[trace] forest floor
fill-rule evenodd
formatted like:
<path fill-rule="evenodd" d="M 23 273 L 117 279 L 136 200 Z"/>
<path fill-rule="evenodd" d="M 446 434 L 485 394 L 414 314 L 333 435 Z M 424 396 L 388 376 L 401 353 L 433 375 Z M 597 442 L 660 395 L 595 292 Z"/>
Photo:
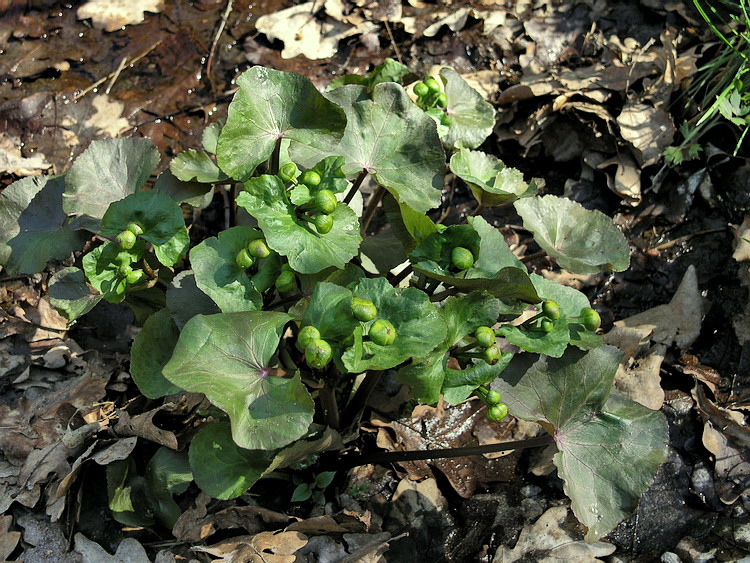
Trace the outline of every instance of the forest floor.
<path fill-rule="evenodd" d="M 296 483 L 267 479 L 235 501 L 214 501 L 194 487 L 179 498 L 183 514 L 174 529 L 125 529 L 109 516 L 104 466 L 129 454 L 145 459 L 160 445 L 181 449 L 189 438 L 194 395 L 152 402 L 140 396 L 128 373 L 128 351 L 137 330 L 132 312 L 103 302 L 71 328 L 49 305 L 46 290 L 55 266 L 36 276 L 0 276 L 0 494 L 0 558 L 29 562 L 105 561 L 115 551 L 127 561 L 520 561 L 738 561 L 750 555 L 750 433 L 746 424 L 750 400 L 750 243 L 750 167 L 746 155 L 731 156 L 737 140 L 731 127 L 719 124 L 702 138 L 699 157 L 674 166 L 664 163 L 663 149 L 680 143 L 680 125 L 696 116 L 701 104 L 685 94 L 701 66 L 719 47 L 690 1 L 626 0 L 329 1 L 302 4 L 257 28 L 258 18 L 290 7 L 291 2 L 233 0 L 83 2 L 0 0 L 0 188 L 25 175 L 61 173 L 92 140 L 131 135 L 151 138 L 163 156 L 159 172 L 177 152 L 199 146 L 203 127 L 225 115 L 237 74 L 255 64 L 306 75 L 320 88 L 339 75 L 366 72 L 390 56 L 422 75 L 435 65 L 453 66 L 497 107 L 497 126 L 482 148 L 530 176 L 544 178 L 546 192 L 565 196 L 613 217 L 631 245 L 631 268 L 621 274 L 570 275 L 543 257 L 528 264 L 534 271 L 582 290 L 602 315 L 605 339 L 626 353 L 615 385 L 632 398 L 667 415 L 670 431 L 669 457 L 632 516 L 599 543 L 586 544 L 546 450 L 423 462 L 364 466 L 338 473 L 316 501 L 289 502 Z M 429 448 L 485 443 L 485 425 L 473 402 L 446 410 L 424 407 L 404 413 L 407 396 L 388 378 L 373 397 L 355 443 L 366 449 Z M 483 212 L 519 254 L 537 251 L 512 208 Z M 471 208 L 471 193 L 453 180 L 435 217 L 457 223 Z M 196 228 L 211 229 L 224 221 L 223 200 L 218 194 L 210 206 L 191 219 Z M 506 440 L 534 432 L 510 419 L 503 425 Z M 259 556 L 239 555 L 248 544 Z"/>

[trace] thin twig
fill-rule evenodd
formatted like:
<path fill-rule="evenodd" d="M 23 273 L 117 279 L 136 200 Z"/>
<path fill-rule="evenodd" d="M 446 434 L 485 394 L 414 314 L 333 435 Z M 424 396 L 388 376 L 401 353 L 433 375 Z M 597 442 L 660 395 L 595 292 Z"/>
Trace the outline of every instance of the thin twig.
<path fill-rule="evenodd" d="M 351 202 L 356 192 L 357 192 L 368 173 L 367 169 L 363 169 L 357 177 L 352 185 L 350 189 L 347 193 L 343 201 L 347 205 Z"/>
<path fill-rule="evenodd" d="M 335 430 L 341 429 L 341 422 L 335 392 L 328 381 L 326 380 L 324 386 L 320 389 L 319 394 L 321 402 L 325 415 L 327 425 Z"/>
<path fill-rule="evenodd" d="M 226 26 L 227 21 L 233 7 L 233 0 L 228 0 L 226 7 L 222 15 L 220 23 L 216 33 L 213 39 L 206 65 L 206 73 L 212 92 L 216 93 L 215 85 L 212 78 L 211 73 L 212 66 L 218 42 Z"/>
<path fill-rule="evenodd" d="M 543 257 L 547 255 L 547 253 L 545 250 L 542 250 L 538 251 L 523 257 L 519 260 L 523 263 L 527 263 Z"/>
<path fill-rule="evenodd" d="M 391 283 L 396 288 L 400 283 L 402 281 L 406 278 L 413 273 L 413 268 L 411 264 L 408 264 L 407 266 L 392 278 Z"/>
<path fill-rule="evenodd" d="M 115 83 L 121 72 L 124 68 L 128 57 L 123 57 L 120 62 L 113 76 L 104 93 L 107 95 L 109 95 Z"/>
<path fill-rule="evenodd" d="M 345 456 L 338 457 L 336 463 L 338 467 L 347 468 L 370 464 L 380 464 L 398 462 L 462 457 L 487 454 L 513 450 L 552 445 L 556 442 L 551 435 L 547 435 L 530 439 L 471 447 L 387 452 L 377 452 L 355 456 L 350 459 Z"/>
<path fill-rule="evenodd" d="M 665 250 L 675 245 L 680 243 L 685 242 L 690 239 L 697 236 L 719 232 L 724 232 L 726 229 L 726 227 L 722 228 L 719 228 L 704 230 L 693 233 L 679 237 L 670 241 L 665 242 L 656 246 L 647 249 L 647 251 L 660 250 Z"/>
<path fill-rule="evenodd" d="M 387 20 L 383 20 L 384 25 L 395 53 L 397 59 L 399 63 L 404 64 L 402 59 L 401 54 L 393 35 L 389 24 Z"/>
<path fill-rule="evenodd" d="M 367 229 L 377 210 L 378 206 L 382 200 L 386 192 L 385 188 L 380 185 L 369 202 L 362 219 L 362 225 L 361 229 L 363 233 L 366 233 Z"/>

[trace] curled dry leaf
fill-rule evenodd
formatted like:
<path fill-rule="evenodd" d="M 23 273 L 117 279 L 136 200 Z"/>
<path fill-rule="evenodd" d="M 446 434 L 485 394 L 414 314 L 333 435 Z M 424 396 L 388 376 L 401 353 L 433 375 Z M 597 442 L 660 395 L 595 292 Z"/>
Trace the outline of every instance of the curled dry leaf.
<path fill-rule="evenodd" d="M 10 528 L 13 522 L 13 517 L 10 515 L 0 516 L 0 560 L 5 561 L 9 559 L 11 553 L 13 552 L 21 537 L 21 533 L 17 531 L 10 531 Z"/>
<path fill-rule="evenodd" d="M 251 536 L 236 538 L 208 547 L 197 547 L 193 550 L 207 553 L 219 557 L 218 561 L 226 563 L 292 563 L 296 560 L 295 553 L 307 544 L 307 536 L 298 532 L 272 532 L 268 531 Z"/>
<path fill-rule="evenodd" d="M 125 538 L 118 546 L 116 552 L 112 555 L 97 543 L 89 539 L 81 533 L 75 534 L 75 550 L 81 557 L 82 563 L 114 563 L 127 561 L 129 563 L 151 563 L 145 549 L 139 541 L 133 538 Z"/>
<path fill-rule="evenodd" d="M 671 144 L 674 137 L 675 127 L 668 113 L 663 110 L 641 103 L 635 103 L 625 105 L 617 120 L 623 138 L 631 143 L 638 152 L 643 166 L 647 166 L 657 163 L 661 158 L 664 149 Z"/>
<path fill-rule="evenodd" d="M 600 559 L 613 553 L 617 547 L 608 543 L 598 541 L 594 543 L 589 543 L 575 537 L 561 526 L 568 515 L 568 508 L 564 506 L 557 506 L 549 509 L 532 525 L 526 525 L 520 533 L 517 543 L 513 549 L 503 546 L 498 549 L 493 559 L 493 563 L 512 563 L 518 561 L 535 561 L 541 563 L 549 563 L 561 561 L 574 561 L 578 563 L 598 563 Z"/>
<path fill-rule="evenodd" d="M 615 346 L 623 352 L 623 356 L 615 376 L 615 387 L 625 395 L 635 401 L 654 410 L 659 410 L 666 396 L 661 386 L 660 368 L 666 351 L 666 345 L 659 344 L 649 347 L 649 339 L 653 332 L 650 327 L 636 327 L 616 326 L 604 336 L 606 344 Z"/>
<path fill-rule="evenodd" d="M 109 32 L 116 31 L 127 25 L 138 24 L 145 20 L 144 12 L 160 12 L 164 6 L 164 0 L 90 0 L 80 7 L 76 12 L 78 19 L 84 19 L 91 18 L 94 27 Z"/>
<path fill-rule="evenodd" d="M 653 331 L 652 341 L 667 346 L 674 344 L 682 350 L 686 349 L 693 343 L 700 333 L 702 320 L 710 305 L 709 301 L 702 296 L 699 289 L 696 268 L 690 264 L 676 292 L 669 304 L 661 305 L 615 323 L 615 326 L 649 328 Z"/>
<path fill-rule="evenodd" d="M 53 167 L 47 160 L 44 154 L 37 152 L 31 156 L 27 157 L 23 156 L 20 149 L 22 143 L 20 139 L 9 134 L 1 131 L 0 136 L 0 173 L 21 176 L 37 175 Z"/>
<path fill-rule="evenodd" d="M 750 260 L 750 215 L 746 215 L 743 220 L 742 224 L 738 226 L 732 226 L 733 232 L 735 237 L 733 242 L 734 248 L 733 259 L 739 262 Z"/>

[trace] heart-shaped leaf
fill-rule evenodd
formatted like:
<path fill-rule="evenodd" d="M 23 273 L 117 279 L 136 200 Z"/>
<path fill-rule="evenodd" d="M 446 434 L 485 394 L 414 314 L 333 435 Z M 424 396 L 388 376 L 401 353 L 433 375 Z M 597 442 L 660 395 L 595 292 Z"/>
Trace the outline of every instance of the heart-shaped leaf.
<path fill-rule="evenodd" d="M 622 271 L 628 268 L 630 262 L 628 244 L 623 234 L 612 222 L 610 218 L 597 210 L 588 210 L 578 203 L 568 199 L 551 195 L 518 200 L 514 203 L 516 210 L 523 219 L 524 227 L 533 233 L 536 242 L 564 268 L 574 273 L 588 274 L 607 270 Z"/>
<path fill-rule="evenodd" d="M 213 185 L 194 181 L 187 182 L 180 180 L 173 175 L 171 171 L 167 169 L 158 177 L 154 184 L 154 189 L 164 193 L 178 204 L 185 203 L 201 209 L 207 207 L 211 202 L 213 198 Z"/>
<path fill-rule="evenodd" d="M 493 107 L 454 70 L 449 68 L 445 68 L 440 71 L 440 76 L 443 81 L 447 100 L 446 114 L 449 120 L 447 131 L 443 132 L 440 137 L 443 144 L 447 149 L 452 150 L 462 148 L 475 149 L 492 133 L 495 123 L 495 112 Z"/>
<path fill-rule="evenodd" d="M 331 215 L 334 221 L 332 231 L 322 235 L 307 222 L 298 217 L 295 207 L 288 201 L 284 185 L 277 176 L 264 175 L 250 179 L 245 185 L 245 190 L 237 197 L 237 203 L 248 211 L 256 219 L 265 236 L 269 247 L 288 259 L 290 265 L 295 271 L 305 274 L 316 273 L 331 266 L 341 269 L 358 253 L 359 246 L 362 240 L 357 217 L 353 210 L 345 204 L 339 204 Z"/>
<path fill-rule="evenodd" d="M 212 299 L 224 313 L 259 310 L 263 303 L 262 297 L 246 270 L 237 264 L 236 255 L 253 240 L 262 239 L 264 235 L 257 230 L 242 226 L 238 226 L 220 232 L 218 237 L 212 237 L 205 240 L 191 250 L 190 257 L 197 287 Z"/>
<path fill-rule="evenodd" d="M 220 134 L 217 146 L 217 158 L 219 167 L 233 178 L 240 181 L 247 181 L 258 166 L 272 155 L 276 143 L 282 139 L 290 139 L 289 151 L 294 160 L 298 146 L 309 146 L 328 154 L 337 146 L 343 135 L 346 124 L 346 117 L 341 109 L 321 95 L 310 80 L 298 74 L 277 71 L 257 66 L 243 73 L 237 80 L 238 90 L 229 107 L 227 121 Z"/>
<path fill-rule="evenodd" d="M 484 361 L 479 360 L 462 370 L 446 369 L 442 392 L 446 402 L 455 405 L 467 399 L 478 387 L 492 383 L 505 369 L 513 358 L 513 354 L 507 353 L 495 364 L 491 365 Z"/>
<path fill-rule="evenodd" d="M 131 250 L 122 250 L 116 243 L 106 242 L 84 256 L 82 262 L 84 272 L 88 281 L 95 289 L 101 293 L 103 298 L 109 302 L 116 303 L 123 301 L 128 287 L 125 277 L 120 271 L 120 266 L 133 264 L 142 258 L 145 250 L 145 242 L 139 240 Z"/>
<path fill-rule="evenodd" d="M 511 414 L 525 420 L 538 422 L 553 433 L 559 451 L 554 458 L 560 477 L 565 481 L 565 492 L 571 499 L 575 515 L 588 529 L 586 540 L 595 541 L 611 530 L 632 510 L 653 479 L 658 468 L 666 460 L 668 437 L 667 424 L 662 414 L 642 406 L 611 390 L 621 353 L 609 345 L 587 352 L 570 348 L 561 359 L 523 355 L 517 356 L 492 386 L 502 394 Z"/>
<path fill-rule="evenodd" d="M 394 367 L 413 357 L 424 357 L 445 339 L 447 329 L 435 306 L 431 303 L 426 293 L 414 288 L 399 290 L 394 289 L 385 278 L 365 278 L 351 288 L 353 295 L 367 299 L 373 302 L 378 310 L 376 319 L 362 324 L 365 336 L 376 320 L 383 319 L 390 321 L 396 329 L 396 337 L 394 342 L 387 346 L 381 346 L 366 338 L 363 344 L 363 354 L 359 357 L 355 345 L 346 350 L 342 359 L 348 372 L 357 373 L 373 369 L 382 370 Z"/>
<path fill-rule="evenodd" d="M 189 149 L 176 155 L 174 159 L 170 162 L 170 170 L 175 177 L 185 182 L 189 182 L 194 180 L 201 183 L 217 183 L 225 181 L 229 178 L 223 173 L 206 152 L 192 149 Z"/>
<path fill-rule="evenodd" d="M 524 328 L 507 324 L 500 327 L 499 334 L 506 338 L 512 344 L 528 352 L 543 354 L 556 358 L 562 356 L 566 349 L 570 338 L 567 320 L 564 316 L 554 322 L 554 326 L 551 332 L 547 333 L 535 327 L 528 328 Z"/>
<path fill-rule="evenodd" d="M 211 402 L 229 415 L 232 427 L 232 437 L 239 446 L 249 449 L 275 449 L 290 443 L 304 435 L 312 421 L 314 408 L 312 399 L 297 373 L 291 378 L 277 376 L 271 364 L 285 326 L 293 317 L 284 313 L 256 311 L 193 317 L 183 328 L 172 358 L 162 371 L 165 377 L 176 385 L 188 391 L 204 393 Z"/>
<path fill-rule="evenodd" d="M 189 455 L 190 465 L 197 485 L 207 494 L 217 499 L 229 499 L 238 497 L 248 490 L 263 474 L 270 464 L 273 456 L 271 452 L 260 450 L 253 450 L 241 448 L 233 441 L 230 423 L 219 422 L 204 426 L 193 438 L 190 444 Z"/>
<path fill-rule="evenodd" d="M 174 277 L 166 293 L 166 304 L 170 311 L 177 326 L 181 329 L 188 320 L 199 314 L 208 315 L 221 312 L 218 306 L 209 296 L 198 288 L 193 271 L 187 269 Z"/>
<path fill-rule="evenodd" d="M 158 260 L 166 266 L 172 266 L 184 255 L 189 247 L 189 237 L 180 207 L 164 193 L 156 190 L 149 190 L 133 194 L 111 204 L 102 218 L 99 233 L 104 236 L 114 238 L 132 223 L 138 224 L 144 232 L 139 237 L 153 245 Z"/>
<path fill-rule="evenodd" d="M 539 187 L 536 181 L 526 183 L 521 172 L 514 168 L 506 167 L 502 161 L 491 155 L 479 151 L 475 151 L 462 148 L 451 157 L 450 162 L 451 171 L 467 183 L 478 203 L 485 207 L 507 204 L 519 198 L 536 195 Z"/>
<path fill-rule="evenodd" d="M 344 169 L 348 176 L 353 176 L 363 170 L 368 171 L 378 183 L 389 191 L 397 200 L 422 213 L 439 205 L 443 186 L 445 157 L 432 120 L 413 104 L 402 87 L 392 82 L 385 82 L 374 87 L 371 98 L 366 95 L 364 87 L 352 85 L 339 88 L 327 95 L 344 109 L 348 121 L 346 131 L 336 152 L 346 157 L 347 164 Z"/>
<path fill-rule="evenodd" d="M 59 271 L 50 279 L 49 286 L 50 303 L 72 324 L 76 319 L 92 310 L 103 296 L 93 294 L 86 281 L 84 272 L 78 268 L 68 267 Z"/>
<path fill-rule="evenodd" d="M 117 139 L 94 141 L 75 161 L 65 177 L 65 192 L 63 196 L 63 206 L 66 213 L 74 218 L 77 227 L 97 232 L 100 220 L 111 204 L 141 190 L 159 161 L 158 151 L 150 140 L 141 138 Z"/>
<path fill-rule="evenodd" d="M 463 297 L 448 297 L 438 311 L 447 328 L 446 337 L 440 345 L 426 356 L 417 357 L 413 363 L 399 370 L 399 380 L 412 388 L 412 396 L 422 402 L 433 404 L 438 400 L 441 392 L 446 392 L 453 386 L 450 382 L 446 387 L 447 362 L 449 349 L 471 334 L 480 326 L 492 326 L 496 323 L 501 312 L 501 306 L 499 300 L 483 292 L 473 292 Z M 464 386 L 465 382 L 459 382 L 458 386 Z M 483 383 L 477 383 L 475 388 Z M 469 389 L 467 395 L 474 389 Z"/>
<path fill-rule="evenodd" d="M 179 331 L 173 320 L 169 309 L 164 308 L 150 316 L 134 340 L 131 352 L 130 372 L 132 377 L 142 394 L 151 399 L 155 399 L 181 391 L 163 376 L 162 371 L 171 357 L 179 337 Z"/>
<path fill-rule="evenodd" d="M 182 511 L 178 504 L 174 501 L 173 495 L 181 494 L 186 491 L 193 479 L 187 453 L 175 451 L 165 447 L 160 447 L 147 465 L 144 476 L 151 498 L 152 510 L 161 524 L 170 529 L 174 526 Z"/>
<path fill-rule="evenodd" d="M 516 299 L 534 304 L 540 300 L 524 268 L 509 249 L 500 232 L 486 223 L 484 219 L 478 217 L 473 219 L 471 225 L 450 226 L 441 232 L 436 232 L 426 237 L 411 254 L 411 259 L 414 269 L 429 277 L 465 291 L 484 290 L 503 299 Z M 471 251 L 475 259 L 474 265 L 463 272 L 456 270 L 451 261 L 452 250 L 457 247 L 462 247 Z"/>
<path fill-rule="evenodd" d="M 83 246 L 87 236 L 71 229 L 66 215 L 62 208 L 62 197 L 64 189 L 64 177 L 29 177 L 18 181 L 5 188 L 0 196 L 0 263 L 12 274 L 28 274 L 42 272 L 50 259 L 66 259 L 70 254 Z"/>

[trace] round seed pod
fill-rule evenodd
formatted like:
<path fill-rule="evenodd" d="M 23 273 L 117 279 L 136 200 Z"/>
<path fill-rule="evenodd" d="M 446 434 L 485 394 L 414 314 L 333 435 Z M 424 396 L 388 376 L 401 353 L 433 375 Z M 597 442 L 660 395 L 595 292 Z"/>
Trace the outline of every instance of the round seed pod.
<path fill-rule="evenodd" d="M 368 322 L 376 318 L 377 314 L 377 309 L 373 302 L 367 299 L 359 297 L 354 297 L 352 300 L 352 304 L 351 308 L 353 314 L 356 319 L 362 322 Z"/>
<path fill-rule="evenodd" d="M 322 213 L 316 215 L 312 217 L 312 221 L 316 229 L 319 234 L 326 234 L 332 230 L 334 222 L 333 218 L 327 214 Z"/>
<path fill-rule="evenodd" d="M 371 326 L 368 333 L 370 340 L 374 343 L 381 346 L 389 346 L 395 341 L 397 334 L 396 329 L 390 321 L 383 319 L 377 319 Z"/>
<path fill-rule="evenodd" d="M 423 82 L 419 82 L 414 85 L 413 91 L 416 95 L 421 98 L 427 95 L 430 91 L 427 85 Z"/>
<path fill-rule="evenodd" d="M 296 286 L 296 278 L 293 272 L 289 270 L 282 270 L 275 282 L 275 286 L 279 293 L 288 293 L 294 290 Z"/>
<path fill-rule="evenodd" d="M 292 163 L 288 163 L 283 166 L 279 169 L 278 177 L 285 183 L 289 182 L 296 178 L 298 171 L 296 164 Z"/>
<path fill-rule="evenodd" d="M 116 236 L 115 240 L 118 246 L 124 250 L 128 250 L 132 249 L 135 245 L 137 238 L 136 234 L 129 230 L 125 230 Z"/>
<path fill-rule="evenodd" d="M 491 327 L 484 326 L 480 326 L 475 332 L 475 337 L 479 345 L 483 348 L 488 348 L 495 344 L 495 334 Z"/>
<path fill-rule="evenodd" d="M 144 282 L 147 276 L 143 270 L 133 270 L 125 277 L 127 285 L 137 285 Z"/>
<path fill-rule="evenodd" d="M 598 312 L 591 308 L 587 307 L 582 309 L 580 315 L 585 328 L 588 330 L 595 332 L 600 328 L 601 324 L 601 318 Z"/>
<path fill-rule="evenodd" d="M 502 352 L 499 347 L 495 343 L 493 345 L 485 349 L 482 353 L 482 357 L 488 364 L 493 365 L 497 363 L 502 357 Z"/>
<path fill-rule="evenodd" d="M 554 321 L 559 319 L 561 316 L 561 311 L 559 306 L 557 302 L 552 300 L 545 300 L 542 305 L 542 313 L 549 319 Z"/>
<path fill-rule="evenodd" d="M 263 239 L 254 239 L 248 244 L 247 249 L 250 255 L 257 258 L 264 258 L 268 257 L 271 253 L 271 251 Z"/>
<path fill-rule="evenodd" d="M 472 267 L 474 263 L 474 257 L 472 252 L 468 249 L 464 247 L 454 247 L 451 253 L 451 261 L 453 266 L 460 270 L 466 270 Z"/>
<path fill-rule="evenodd" d="M 323 189 L 317 192 L 314 199 L 316 208 L 320 210 L 323 213 L 329 215 L 334 212 L 338 204 L 335 194 L 331 190 Z"/>
<path fill-rule="evenodd" d="M 299 350 L 304 351 L 308 343 L 313 340 L 320 339 L 320 334 L 319 330 L 315 327 L 311 325 L 307 325 L 301 329 L 298 335 L 296 343 Z"/>
<path fill-rule="evenodd" d="M 506 404 L 501 403 L 492 406 L 488 408 L 486 415 L 487 419 L 491 421 L 501 421 L 506 417 L 508 413 L 508 409 Z"/>
<path fill-rule="evenodd" d="M 235 258 L 235 262 L 240 268 L 247 269 L 251 268 L 254 264 L 255 260 L 254 256 L 250 254 L 247 248 L 242 248 L 237 254 Z"/>
<path fill-rule="evenodd" d="M 332 348 L 325 340 L 319 339 L 313 339 L 308 342 L 304 352 L 306 362 L 312 369 L 322 369 L 329 363 L 332 357 Z"/>
<path fill-rule="evenodd" d="M 302 173 L 300 180 L 300 182 L 310 188 L 317 187 L 321 182 L 321 177 L 319 173 L 314 170 L 310 169 Z"/>
<path fill-rule="evenodd" d="M 486 397 L 486 402 L 490 405 L 496 405 L 500 403 L 502 399 L 501 394 L 494 390 L 488 390 Z"/>

